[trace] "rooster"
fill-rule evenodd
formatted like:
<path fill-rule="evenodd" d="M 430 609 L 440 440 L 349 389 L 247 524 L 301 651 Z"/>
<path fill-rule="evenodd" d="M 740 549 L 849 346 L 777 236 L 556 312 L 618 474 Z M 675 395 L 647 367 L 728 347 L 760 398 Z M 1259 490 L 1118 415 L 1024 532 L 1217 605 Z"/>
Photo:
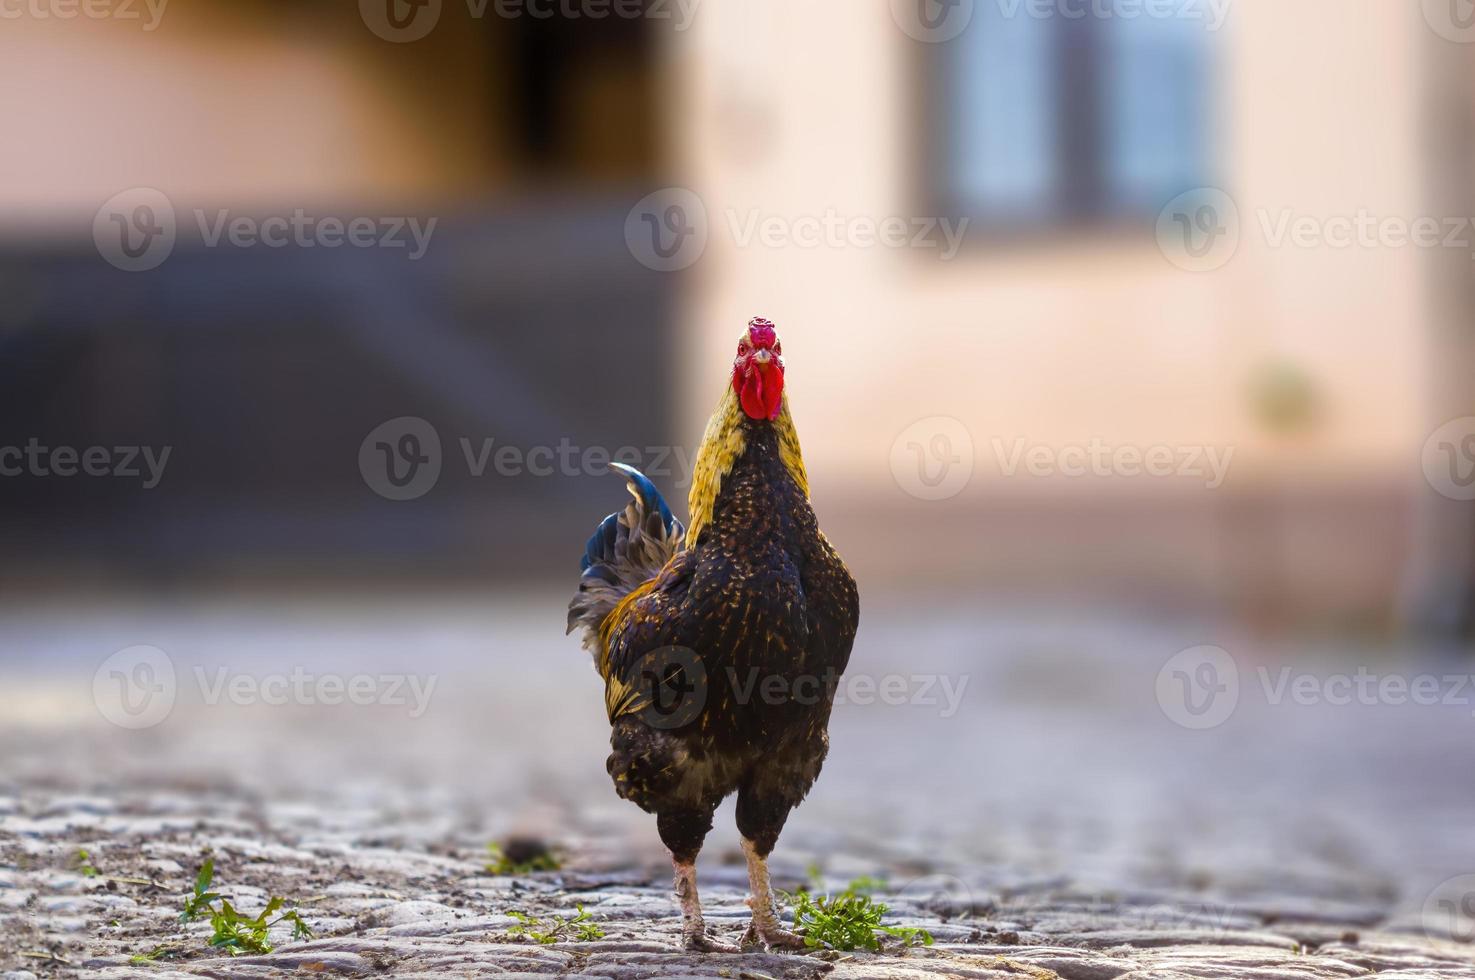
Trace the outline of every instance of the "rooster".
<path fill-rule="evenodd" d="M 603 520 L 587 544 L 578 592 L 569 605 L 568 630 L 582 629 L 605 687 L 612 751 L 606 763 L 618 794 L 656 816 L 659 836 L 671 853 L 686 948 L 731 953 L 738 948 L 707 935 L 697 891 L 695 862 L 720 801 L 737 793 L 736 821 L 747 863 L 752 914 L 741 948 L 803 949 L 801 938 L 780 926 L 766 863 L 791 810 L 801 802 L 819 774 L 828 750 L 827 728 L 836 685 L 847 664 L 858 625 L 858 594 L 854 580 L 819 528 L 809 501 L 807 477 L 786 395 L 782 348 L 772 322 L 754 318 L 739 339 L 730 384 L 710 419 L 694 467 L 686 527 L 675 517 L 651 481 L 632 467 L 614 464 L 625 476 L 634 502 Z"/>

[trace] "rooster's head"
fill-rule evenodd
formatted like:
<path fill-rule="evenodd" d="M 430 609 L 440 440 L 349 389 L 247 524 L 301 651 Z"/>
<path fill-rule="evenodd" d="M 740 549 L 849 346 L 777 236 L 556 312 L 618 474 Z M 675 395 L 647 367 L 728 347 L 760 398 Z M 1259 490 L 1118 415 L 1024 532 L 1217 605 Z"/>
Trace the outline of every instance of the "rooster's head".
<path fill-rule="evenodd" d="M 782 348 L 773 324 L 765 318 L 755 318 L 749 321 L 747 328 L 739 341 L 732 376 L 732 386 L 746 415 L 755 420 L 770 420 L 777 417 L 781 409 L 784 381 L 784 366 L 782 358 Z"/>

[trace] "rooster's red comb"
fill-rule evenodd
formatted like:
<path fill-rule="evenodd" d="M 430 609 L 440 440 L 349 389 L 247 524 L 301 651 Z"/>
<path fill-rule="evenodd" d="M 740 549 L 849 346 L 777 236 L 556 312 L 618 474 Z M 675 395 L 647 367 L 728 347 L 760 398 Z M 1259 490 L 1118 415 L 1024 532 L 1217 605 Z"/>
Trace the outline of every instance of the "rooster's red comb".
<path fill-rule="evenodd" d="M 748 321 L 749 337 L 754 346 L 760 349 L 771 349 L 776 341 L 776 330 L 773 323 L 765 318 L 756 317 Z"/>

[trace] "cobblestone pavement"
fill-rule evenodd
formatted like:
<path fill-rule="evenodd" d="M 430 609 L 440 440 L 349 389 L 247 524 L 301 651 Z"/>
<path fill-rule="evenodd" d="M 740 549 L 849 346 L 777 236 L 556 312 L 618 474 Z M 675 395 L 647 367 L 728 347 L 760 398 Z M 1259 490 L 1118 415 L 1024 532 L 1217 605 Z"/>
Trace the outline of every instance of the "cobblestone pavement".
<path fill-rule="evenodd" d="M 1176 650 L 1210 641 L 1234 650 L 1242 664 L 1275 662 L 1276 653 L 1214 628 L 1055 623 L 946 610 L 870 612 L 851 669 L 856 676 L 908 678 L 907 704 L 873 703 L 854 689 L 835 711 L 832 756 L 812 797 L 793 817 L 774 857 L 779 886 L 795 889 L 817 865 L 830 889 L 863 875 L 880 879 L 889 922 L 925 926 L 935 945 L 876 953 L 696 955 L 680 952 L 668 872 L 649 817 L 615 798 L 607 783 L 600 690 L 575 644 L 558 636 L 556 606 L 535 596 L 515 610 L 472 607 L 136 611 L 61 617 L 52 610 L 11 611 L 0 630 L 6 715 L 0 729 L 0 973 L 5 977 L 545 976 L 618 977 L 1058 977 L 1074 980 L 1164 978 L 1475 977 L 1475 877 L 1475 781 L 1471 707 L 1271 705 L 1247 672 L 1234 716 L 1212 731 L 1189 731 L 1170 722 L 1153 695 L 1156 673 Z M 207 704 L 220 673 L 260 678 L 302 667 L 317 675 L 409 671 L 436 682 L 426 710 L 414 718 L 408 705 Z M 273 931 L 271 955 L 227 957 L 207 946 L 209 927 L 177 916 L 204 855 L 214 855 L 217 891 L 252 915 L 274 894 L 296 902 L 317 938 L 295 942 L 284 924 Z M 93 698 L 93 676 L 108 653 L 141 642 L 168 652 L 178 674 L 178 701 L 161 724 L 132 732 L 103 721 Z M 744 877 L 728 803 L 702 857 L 699 880 L 711 928 L 735 941 L 746 919 Z M 568 917 L 581 904 L 605 931 L 603 940 L 540 945 L 512 937 L 510 911 Z M 535 834 L 562 853 L 562 870 L 507 877 L 487 871 L 488 841 Z M 930 703 L 915 676 L 966 686 L 956 704 Z M 1410 663 L 1342 647 L 1340 660 L 1408 674 Z M 1297 669 L 1324 671 L 1312 650 Z"/>

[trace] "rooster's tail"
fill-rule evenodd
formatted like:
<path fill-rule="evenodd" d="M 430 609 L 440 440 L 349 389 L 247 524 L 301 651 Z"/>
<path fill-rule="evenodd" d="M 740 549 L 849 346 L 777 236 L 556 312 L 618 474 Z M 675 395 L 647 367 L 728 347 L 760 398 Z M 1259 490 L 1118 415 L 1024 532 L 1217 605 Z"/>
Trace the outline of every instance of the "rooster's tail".
<path fill-rule="evenodd" d="M 588 542 L 581 564 L 582 574 L 578 591 L 569 606 L 567 632 L 583 627 L 585 634 L 584 645 L 599 657 L 600 632 L 604 621 L 621 600 L 641 585 L 655 577 L 675 553 L 681 549 L 686 529 L 674 516 L 654 484 L 634 467 L 612 462 L 610 466 L 625 475 L 633 501 L 623 510 L 610 515 L 602 521 Z"/>

